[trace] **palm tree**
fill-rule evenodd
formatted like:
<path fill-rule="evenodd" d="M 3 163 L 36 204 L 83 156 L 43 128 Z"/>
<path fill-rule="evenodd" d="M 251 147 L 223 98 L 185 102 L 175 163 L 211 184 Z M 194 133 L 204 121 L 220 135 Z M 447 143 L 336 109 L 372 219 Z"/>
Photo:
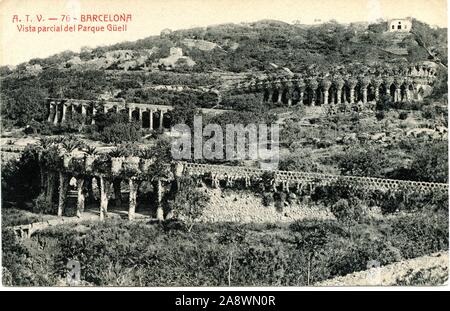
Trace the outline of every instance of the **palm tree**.
<path fill-rule="evenodd" d="M 98 152 L 96 148 L 97 147 L 87 145 L 83 150 L 87 155 L 94 155 L 98 154 Z"/>

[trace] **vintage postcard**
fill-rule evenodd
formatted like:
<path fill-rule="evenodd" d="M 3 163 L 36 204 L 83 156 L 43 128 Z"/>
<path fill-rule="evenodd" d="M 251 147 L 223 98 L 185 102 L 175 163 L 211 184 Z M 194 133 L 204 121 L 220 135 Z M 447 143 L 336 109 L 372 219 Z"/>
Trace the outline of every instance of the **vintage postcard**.
<path fill-rule="evenodd" d="M 299 288 L 447 286 L 448 279 L 448 55 L 447 2 L 443 0 L 252 0 L 109 0 L 0 0 L 1 209 L 2 281 L 3 288 L 42 287 L 144 287 L 217 287 L 221 289 L 251 287 L 295 287 Z M 214 299 L 180 295 L 174 303 L 178 306 L 276 306 L 275 296 L 232 296 Z"/>

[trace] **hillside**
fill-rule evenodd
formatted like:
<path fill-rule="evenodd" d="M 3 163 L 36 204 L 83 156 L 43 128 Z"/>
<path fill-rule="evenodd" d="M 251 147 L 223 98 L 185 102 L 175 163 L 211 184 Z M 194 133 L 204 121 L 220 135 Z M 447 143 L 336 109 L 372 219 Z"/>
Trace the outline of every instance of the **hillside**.
<path fill-rule="evenodd" d="M 347 25 L 330 22 L 315 26 L 292 24 L 270 20 L 264 20 L 255 23 L 229 24 L 173 31 L 166 29 L 159 35 L 132 42 L 125 42 L 105 47 L 83 48 L 79 54 L 68 51 L 43 59 L 33 59 L 14 68 L 2 67 L 0 71 L 2 85 L 1 96 L 3 105 L 2 116 L 23 125 L 32 119 L 43 120 L 42 108 L 36 107 L 44 104 L 45 98 L 112 99 L 123 99 L 127 101 L 169 104 L 187 101 L 197 106 L 212 107 L 217 101 L 217 95 L 220 90 L 226 89 L 251 76 L 280 75 L 291 75 L 295 73 L 326 73 L 332 70 L 358 71 L 363 68 L 398 66 L 432 59 L 424 47 L 419 46 L 414 35 L 408 33 L 400 37 L 386 32 L 386 23 L 363 25 L 358 23 Z M 413 27 L 434 54 L 434 58 L 447 64 L 447 29 L 432 29 L 427 25 L 414 20 Z"/>

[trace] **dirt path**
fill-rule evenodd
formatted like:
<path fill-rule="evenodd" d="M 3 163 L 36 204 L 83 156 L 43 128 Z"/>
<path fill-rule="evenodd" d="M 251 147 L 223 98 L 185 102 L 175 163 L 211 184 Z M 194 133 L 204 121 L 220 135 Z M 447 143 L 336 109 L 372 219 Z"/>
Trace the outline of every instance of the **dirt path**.
<path fill-rule="evenodd" d="M 449 255 L 448 251 L 442 251 L 433 254 L 403 261 L 380 267 L 358 272 L 352 273 L 342 277 L 331 279 L 315 284 L 315 286 L 432 286 L 443 285 L 448 282 L 449 273 L 448 269 L 449 263 Z"/>

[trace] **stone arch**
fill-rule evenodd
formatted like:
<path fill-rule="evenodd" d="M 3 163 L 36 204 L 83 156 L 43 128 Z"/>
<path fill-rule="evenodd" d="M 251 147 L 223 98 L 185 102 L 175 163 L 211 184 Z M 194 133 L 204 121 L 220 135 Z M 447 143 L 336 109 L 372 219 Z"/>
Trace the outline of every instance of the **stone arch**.
<path fill-rule="evenodd" d="M 289 97 L 290 99 L 292 95 L 291 92 L 288 88 L 284 88 L 283 90 L 282 88 L 282 103 L 284 104 L 288 104 Z"/>
<path fill-rule="evenodd" d="M 322 105 L 324 101 L 323 100 L 323 88 L 321 87 L 317 87 L 315 91 L 315 104 L 316 106 L 320 106 Z"/>
<path fill-rule="evenodd" d="M 139 110 L 138 108 L 134 108 L 131 112 L 132 121 L 138 122 L 140 121 L 139 118 L 140 117 L 139 114 Z"/>
<path fill-rule="evenodd" d="M 379 87 L 379 93 L 380 97 L 386 95 L 388 95 L 388 89 L 385 83 L 381 83 Z"/>
<path fill-rule="evenodd" d="M 344 103 L 349 103 L 350 101 L 350 88 L 346 83 L 343 87 L 341 97 L 342 95 L 341 102 Z"/>
<path fill-rule="evenodd" d="M 335 84 L 333 83 L 332 83 L 328 91 L 328 102 L 329 104 L 333 104 L 337 103 L 337 88 Z"/>
<path fill-rule="evenodd" d="M 267 88 L 265 88 L 263 92 L 263 101 L 265 102 L 269 102 L 271 98 L 269 97 L 271 97 L 271 93 L 269 89 Z"/>
<path fill-rule="evenodd" d="M 107 109 L 108 114 L 110 112 L 112 112 L 113 113 L 117 111 L 116 106 L 113 106 Z"/>
<path fill-rule="evenodd" d="M 370 83 L 367 87 L 367 101 L 374 101 L 376 98 L 375 92 L 376 90 L 376 86 L 374 84 Z"/>
<path fill-rule="evenodd" d="M 363 101 L 363 85 L 359 82 L 358 82 L 355 87 L 355 91 L 354 96 L 355 98 L 355 102 Z"/>
<path fill-rule="evenodd" d="M 300 98 L 300 90 L 298 88 L 294 88 L 292 92 L 292 104 L 294 105 L 299 104 Z"/>
<path fill-rule="evenodd" d="M 394 83 L 392 83 L 389 87 L 389 94 L 391 97 L 393 99 L 395 95 L 396 87 Z"/>
<path fill-rule="evenodd" d="M 408 88 L 406 84 L 407 83 L 403 83 L 402 85 L 401 83 L 400 90 L 400 101 L 406 101 L 408 100 L 407 95 Z"/>
<path fill-rule="evenodd" d="M 163 115 L 163 128 L 165 128 L 170 129 L 171 127 L 172 122 L 172 118 L 170 114 L 166 112 Z"/>
<path fill-rule="evenodd" d="M 144 110 L 142 113 L 142 121 L 141 119 L 142 124 L 142 128 L 150 129 L 150 111 Z"/>
<path fill-rule="evenodd" d="M 280 89 L 276 88 L 274 88 L 272 94 L 270 101 L 270 102 L 275 103 L 278 101 L 278 97 L 279 95 Z"/>
<path fill-rule="evenodd" d="M 314 91 L 309 85 L 308 87 L 306 87 L 304 94 L 304 104 L 307 105 L 311 105 L 312 101 L 313 101 Z"/>

